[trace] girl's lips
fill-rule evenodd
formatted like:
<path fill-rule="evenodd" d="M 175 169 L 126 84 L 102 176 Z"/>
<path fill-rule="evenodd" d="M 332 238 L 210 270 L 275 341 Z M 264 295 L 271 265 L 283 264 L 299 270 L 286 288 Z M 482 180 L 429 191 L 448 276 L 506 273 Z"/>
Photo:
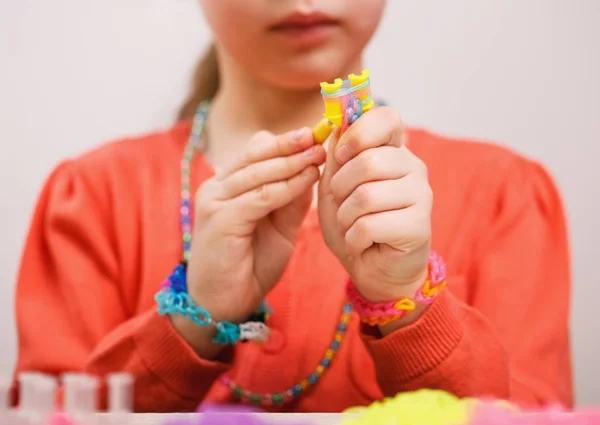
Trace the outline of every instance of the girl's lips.
<path fill-rule="evenodd" d="M 307 15 L 297 14 L 291 15 L 274 25 L 270 28 L 272 32 L 278 35 L 290 43 L 297 45 L 309 45 L 318 44 L 324 41 L 328 38 L 339 22 L 323 14 L 314 13 Z"/>
<path fill-rule="evenodd" d="M 336 25 L 338 22 L 334 19 L 322 13 L 316 12 L 314 13 L 306 14 L 296 13 L 289 15 L 275 24 L 271 26 L 271 30 L 277 31 L 289 29 L 308 28 L 318 26 Z"/>

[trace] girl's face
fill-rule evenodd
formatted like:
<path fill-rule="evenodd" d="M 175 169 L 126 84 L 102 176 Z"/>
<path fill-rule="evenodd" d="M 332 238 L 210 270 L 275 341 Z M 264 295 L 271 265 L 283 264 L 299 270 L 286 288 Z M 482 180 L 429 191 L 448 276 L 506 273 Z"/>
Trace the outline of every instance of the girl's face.
<path fill-rule="evenodd" d="M 223 54 L 246 72 L 271 84 L 288 89 L 303 89 L 313 87 L 321 81 L 329 81 L 336 77 L 343 77 L 346 72 L 359 72 L 361 53 L 378 26 L 386 0 L 200 0 L 205 15 L 215 37 L 217 45 Z"/>

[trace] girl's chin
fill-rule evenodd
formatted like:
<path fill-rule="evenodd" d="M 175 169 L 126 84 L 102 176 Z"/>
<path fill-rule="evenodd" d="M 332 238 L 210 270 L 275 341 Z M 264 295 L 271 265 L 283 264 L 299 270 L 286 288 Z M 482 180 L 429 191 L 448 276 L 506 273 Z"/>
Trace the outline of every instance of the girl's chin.
<path fill-rule="evenodd" d="M 270 68 L 266 77 L 274 84 L 283 88 L 299 90 L 305 89 L 318 88 L 321 82 L 331 82 L 337 78 L 345 78 L 347 73 L 360 73 L 362 69 L 353 69 L 353 67 L 342 66 L 338 65 L 345 62 L 329 58 L 322 59 L 313 57 L 312 60 L 299 61 L 298 63 L 288 62 L 285 68 L 277 71 L 273 68 Z"/>

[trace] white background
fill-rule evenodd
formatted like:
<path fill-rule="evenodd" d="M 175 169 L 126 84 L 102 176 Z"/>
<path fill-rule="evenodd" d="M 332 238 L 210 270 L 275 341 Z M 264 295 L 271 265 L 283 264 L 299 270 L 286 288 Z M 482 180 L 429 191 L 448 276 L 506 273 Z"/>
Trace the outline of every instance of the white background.
<path fill-rule="evenodd" d="M 600 218 L 599 199 L 600 169 L 597 165 L 600 152 L 600 0 L 453 0 L 391 0 L 381 29 L 367 55 L 376 88 L 399 109 L 408 124 L 423 126 L 443 133 L 489 139 L 504 143 L 545 163 L 557 180 L 568 210 L 572 240 L 574 287 L 572 322 L 577 399 L 580 404 L 600 403 L 600 327 L 598 318 Z M 0 373 L 10 374 L 15 358 L 13 291 L 18 262 L 33 205 L 44 178 L 58 160 L 119 136 L 134 134 L 168 126 L 185 92 L 191 69 L 210 37 L 194 0 L 0 0 L 0 193 L 2 201 L 0 233 Z"/>

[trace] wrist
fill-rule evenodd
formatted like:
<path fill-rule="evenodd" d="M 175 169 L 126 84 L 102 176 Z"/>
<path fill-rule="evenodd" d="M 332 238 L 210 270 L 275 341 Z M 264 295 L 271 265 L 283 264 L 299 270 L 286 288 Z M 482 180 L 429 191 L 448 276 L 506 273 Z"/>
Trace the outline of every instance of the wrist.
<path fill-rule="evenodd" d="M 420 304 L 415 305 L 415 309 L 405 316 L 397 320 L 391 321 L 387 323 L 383 324 L 377 326 L 382 336 L 384 337 L 395 331 L 399 329 L 410 325 L 414 323 L 426 312 L 430 305 Z"/>
<path fill-rule="evenodd" d="M 417 320 L 425 311 L 428 305 L 433 303 L 439 293 L 445 288 L 446 268 L 440 256 L 431 250 L 429 257 L 427 269 L 423 276 L 407 285 L 400 285 L 389 287 L 384 285 L 378 286 L 367 286 L 368 290 L 365 295 L 364 286 L 358 286 L 350 279 L 347 284 L 346 291 L 348 299 L 361 318 L 362 322 L 370 326 L 378 326 L 383 333 L 388 333 L 399 327 L 405 326 Z"/>
<path fill-rule="evenodd" d="M 169 315 L 170 320 L 174 328 L 199 357 L 206 360 L 214 360 L 222 351 L 224 346 L 212 342 L 216 335 L 216 329 L 213 327 L 199 327 L 184 316 L 176 315 Z"/>
<path fill-rule="evenodd" d="M 187 280 L 187 263 L 184 261 L 179 264 L 160 286 L 160 291 L 154 296 L 157 303 L 157 310 L 160 315 L 169 315 L 174 326 L 195 351 L 202 357 L 209 358 L 216 356 L 219 351 L 211 345 L 232 345 L 238 342 L 255 341 L 267 341 L 270 331 L 265 322 L 271 310 L 264 301 L 251 317 L 245 323 L 223 320 L 224 316 L 214 315 L 204 307 L 198 306 L 188 291 Z"/>
<path fill-rule="evenodd" d="M 408 282 L 398 283 L 385 283 L 368 280 L 352 280 L 360 294 L 367 300 L 372 303 L 383 303 L 404 298 L 412 298 L 417 291 L 427 279 L 428 273 L 427 265 L 417 276 Z"/>

